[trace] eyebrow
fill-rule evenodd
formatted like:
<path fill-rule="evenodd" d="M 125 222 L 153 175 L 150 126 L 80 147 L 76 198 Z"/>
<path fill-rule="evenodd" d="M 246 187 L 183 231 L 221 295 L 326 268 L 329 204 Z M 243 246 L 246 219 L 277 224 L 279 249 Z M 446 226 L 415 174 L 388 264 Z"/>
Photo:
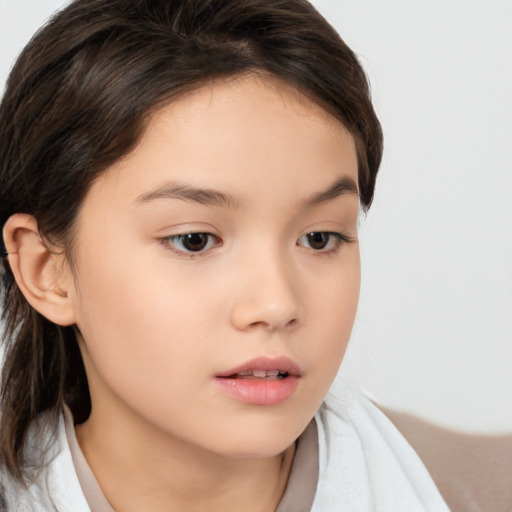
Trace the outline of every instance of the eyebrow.
<path fill-rule="evenodd" d="M 138 201 L 143 203 L 159 199 L 178 199 L 188 201 L 196 202 L 203 205 L 213 207 L 239 208 L 240 204 L 237 198 L 229 194 L 207 188 L 201 188 L 195 187 L 182 183 L 165 183 L 154 190 L 143 194 L 138 197 Z"/>
<path fill-rule="evenodd" d="M 345 194 L 354 194 L 359 197 L 359 190 L 355 181 L 351 178 L 347 176 L 343 176 L 337 180 L 329 187 L 325 190 L 312 194 L 305 202 L 305 206 L 314 206 L 336 198 Z"/>
<path fill-rule="evenodd" d="M 145 203 L 160 199 L 176 199 L 195 202 L 206 206 L 231 208 L 235 209 L 240 207 L 241 203 L 238 198 L 230 194 L 207 188 L 194 187 L 184 183 L 169 182 L 162 185 L 151 191 L 141 194 L 136 200 L 141 203 Z M 355 181 L 346 175 L 337 180 L 325 190 L 315 193 L 308 197 L 302 204 L 307 207 L 315 206 L 328 201 L 345 194 L 352 194 L 359 195 L 358 187 Z"/>

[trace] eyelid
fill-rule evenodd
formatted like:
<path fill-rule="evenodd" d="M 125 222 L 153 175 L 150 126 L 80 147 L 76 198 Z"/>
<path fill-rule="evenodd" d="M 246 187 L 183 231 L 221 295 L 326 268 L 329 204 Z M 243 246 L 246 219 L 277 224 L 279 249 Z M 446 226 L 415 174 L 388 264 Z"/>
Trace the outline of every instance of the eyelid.
<path fill-rule="evenodd" d="M 324 230 L 311 230 L 301 236 L 297 241 L 297 245 L 304 247 L 309 250 L 313 251 L 315 254 L 322 255 L 336 254 L 341 248 L 345 244 L 350 244 L 355 242 L 357 238 L 354 238 L 341 232 L 332 231 Z M 323 234 L 335 239 L 334 246 L 328 249 L 322 248 L 321 249 L 309 248 L 299 242 L 302 238 L 307 237 L 316 234 Z"/>
<path fill-rule="evenodd" d="M 171 235 L 164 237 L 158 239 L 159 243 L 179 256 L 190 258 L 194 258 L 207 255 L 213 249 L 222 245 L 222 240 L 220 236 L 214 233 L 198 230 L 192 230 L 188 231 L 184 231 L 180 233 L 175 233 Z M 186 249 L 181 249 L 176 247 L 176 241 L 182 239 L 188 235 L 205 235 L 214 240 L 213 245 L 210 245 L 205 248 L 198 251 L 190 251 Z"/>

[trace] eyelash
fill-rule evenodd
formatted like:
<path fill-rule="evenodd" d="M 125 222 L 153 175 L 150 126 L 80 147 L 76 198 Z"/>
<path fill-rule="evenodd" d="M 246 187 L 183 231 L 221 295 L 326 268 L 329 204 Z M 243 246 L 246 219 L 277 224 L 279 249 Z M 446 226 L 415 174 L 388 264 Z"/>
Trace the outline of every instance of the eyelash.
<path fill-rule="evenodd" d="M 192 232 L 173 235 L 160 239 L 160 242 L 167 248 L 178 254 L 178 255 L 192 258 L 203 254 L 210 249 L 214 247 L 218 247 L 222 245 L 222 239 L 215 234 L 204 232 Z M 203 236 L 207 237 L 206 246 L 197 251 L 190 250 L 184 247 L 180 249 L 176 247 L 176 244 L 181 243 L 188 237 L 192 237 L 195 236 Z M 213 239 L 213 244 L 211 243 Z"/>
<path fill-rule="evenodd" d="M 299 243 L 300 240 L 305 238 L 319 235 L 328 237 L 326 244 L 326 246 L 331 245 L 333 246 L 328 248 L 323 247 L 319 249 L 311 248 L 316 254 L 320 254 L 333 255 L 337 253 L 340 249 L 343 244 L 348 244 L 354 242 L 354 239 L 342 233 L 337 232 L 323 231 L 314 231 L 301 236 L 297 241 L 297 245 L 303 245 Z"/>
<path fill-rule="evenodd" d="M 213 233 L 203 232 L 191 232 L 180 234 L 172 235 L 159 240 L 164 246 L 181 256 L 192 258 L 201 256 L 214 247 L 220 247 L 223 243 L 221 238 Z M 326 231 L 312 231 L 298 238 L 296 245 L 308 248 L 300 241 L 309 237 L 318 236 L 328 237 L 324 246 L 332 246 L 327 248 L 324 247 L 320 248 L 308 247 L 319 255 L 327 255 L 336 254 L 340 249 L 343 244 L 348 244 L 354 241 L 351 237 L 341 233 Z M 205 245 L 197 251 L 191 250 L 183 246 L 183 243 L 186 239 L 194 236 L 199 237 L 207 237 Z M 178 248 L 176 244 L 181 244 L 183 248 Z M 308 242 L 311 244 L 311 240 Z"/>

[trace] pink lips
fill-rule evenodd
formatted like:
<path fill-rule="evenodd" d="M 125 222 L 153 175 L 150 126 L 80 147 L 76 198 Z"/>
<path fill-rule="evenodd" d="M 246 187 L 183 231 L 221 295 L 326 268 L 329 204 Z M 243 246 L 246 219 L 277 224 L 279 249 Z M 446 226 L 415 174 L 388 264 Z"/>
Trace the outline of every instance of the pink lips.
<path fill-rule="evenodd" d="M 239 366 L 220 373 L 215 376 L 215 380 L 222 390 L 230 396 L 248 404 L 257 405 L 276 405 L 283 402 L 289 398 L 297 388 L 301 374 L 300 368 L 290 359 L 286 357 L 271 358 L 261 357 L 247 362 Z M 263 372 L 268 372 L 266 377 L 261 376 Z M 256 375 L 252 375 L 253 370 Z"/>

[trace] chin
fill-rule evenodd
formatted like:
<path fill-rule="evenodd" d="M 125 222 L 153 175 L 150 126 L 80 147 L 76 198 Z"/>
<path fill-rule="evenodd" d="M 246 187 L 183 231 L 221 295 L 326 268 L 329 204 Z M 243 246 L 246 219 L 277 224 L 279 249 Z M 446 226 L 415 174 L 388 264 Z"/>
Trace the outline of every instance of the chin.
<path fill-rule="evenodd" d="M 237 423 L 237 429 L 231 428 L 229 433 L 226 434 L 220 442 L 216 443 L 216 451 L 222 453 L 228 457 L 237 459 L 250 458 L 267 458 L 279 455 L 292 445 L 305 429 L 310 420 L 310 418 L 300 423 L 291 421 L 287 420 L 268 422 L 254 421 L 252 425 L 248 425 L 246 421 L 241 424 Z"/>

